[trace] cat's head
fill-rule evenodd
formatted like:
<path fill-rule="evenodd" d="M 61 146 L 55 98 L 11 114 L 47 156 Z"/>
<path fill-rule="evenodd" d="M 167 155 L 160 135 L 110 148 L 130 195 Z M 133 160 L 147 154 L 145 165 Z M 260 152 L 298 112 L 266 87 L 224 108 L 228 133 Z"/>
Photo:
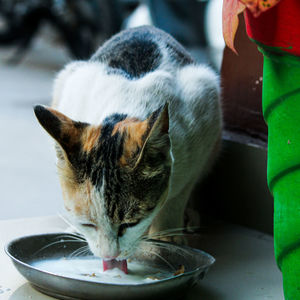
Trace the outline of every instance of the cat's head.
<path fill-rule="evenodd" d="M 37 118 L 46 131 L 55 139 L 58 159 L 57 163 L 63 195 L 65 207 L 78 230 L 84 235 L 94 255 L 104 258 L 115 258 L 124 259 L 129 257 L 135 250 L 141 238 L 165 201 L 168 191 L 169 178 L 171 170 L 170 143 L 168 132 L 169 126 L 168 105 L 165 106 L 152 113 L 147 119 L 143 120 L 128 117 L 122 114 L 114 114 L 108 117 L 99 125 L 95 125 L 74 121 L 56 110 L 42 106 L 36 106 L 34 110 Z"/>

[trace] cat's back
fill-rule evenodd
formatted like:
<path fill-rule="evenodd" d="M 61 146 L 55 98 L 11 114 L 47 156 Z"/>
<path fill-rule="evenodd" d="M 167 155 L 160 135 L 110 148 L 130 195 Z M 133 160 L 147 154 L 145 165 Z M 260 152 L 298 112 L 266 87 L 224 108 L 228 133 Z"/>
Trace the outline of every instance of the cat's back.
<path fill-rule="evenodd" d="M 177 66 L 179 67 L 190 64 L 194 62 L 192 58 L 182 45 L 179 43 L 167 33 L 152 26 L 143 26 L 125 30 L 114 36 L 103 45 L 98 50 L 91 58 L 91 62 L 101 62 L 106 63 L 111 70 L 110 71 L 122 74 L 131 79 L 137 79 L 142 77 L 149 73 L 158 69 L 162 69 L 166 66 Z"/>
<path fill-rule="evenodd" d="M 203 171 L 221 133 L 222 119 L 219 100 L 220 96 L 218 76 L 207 66 L 197 65 L 185 49 L 173 38 L 168 34 L 156 28 L 149 26 L 144 26 L 126 30 L 114 36 L 98 49 L 89 61 L 72 62 L 57 77 L 54 85 L 53 100 L 53 107 L 75 120 L 97 125 L 101 124 L 107 117 L 117 113 L 132 118 L 144 120 L 152 113 L 169 102 L 169 132 L 172 148 L 173 165 L 172 182 L 172 190 L 174 194 L 179 193 L 180 187 L 186 185 Z"/>

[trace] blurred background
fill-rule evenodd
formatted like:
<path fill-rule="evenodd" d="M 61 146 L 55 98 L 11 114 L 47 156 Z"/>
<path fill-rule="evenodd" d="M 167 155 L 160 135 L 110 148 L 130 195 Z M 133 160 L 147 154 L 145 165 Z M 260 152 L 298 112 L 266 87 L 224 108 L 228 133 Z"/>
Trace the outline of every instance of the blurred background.
<path fill-rule="evenodd" d="M 0 212 L 0 219 L 21 218 L 56 214 L 63 211 L 63 203 L 56 170 L 53 142 L 39 125 L 34 116 L 32 108 L 34 104 L 49 104 L 51 100 L 52 83 L 56 74 L 65 64 L 75 59 L 88 59 L 103 42 L 122 29 L 147 24 L 154 25 L 170 33 L 189 50 L 198 62 L 208 63 L 219 72 L 221 64 L 224 45 L 222 36 L 221 21 L 222 0 L 206 0 L 202 1 L 190 0 L 147 0 L 143 1 L 129 0 L 0 0 L 0 127 L 1 131 L 0 164 L 1 207 Z"/>

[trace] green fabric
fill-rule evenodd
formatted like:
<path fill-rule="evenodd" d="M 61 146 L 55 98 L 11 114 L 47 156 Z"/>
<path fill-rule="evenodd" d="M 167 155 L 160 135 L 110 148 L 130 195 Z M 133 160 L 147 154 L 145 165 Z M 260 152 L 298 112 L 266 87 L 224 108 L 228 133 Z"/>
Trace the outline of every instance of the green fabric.
<path fill-rule="evenodd" d="M 300 288 L 299 279 L 300 277 L 299 268 L 295 266 L 295 262 L 297 266 L 299 263 L 300 251 L 300 247 L 296 248 L 291 254 L 287 254 L 284 259 L 282 263 L 283 282 L 285 297 L 285 299 L 294 300 L 298 300 L 299 298 Z"/>
<path fill-rule="evenodd" d="M 264 117 L 268 125 L 268 182 L 270 190 L 274 197 L 274 232 L 275 254 L 278 265 L 282 272 L 285 298 L 287 300 L 300 300 L 300 58 L 287 55 L 279 54 L 277 48 L 275 52 L 271 52 L 269 47 L 263 48 L 260 44 L 264 57 L 263 86 L 263 109 Z"/>

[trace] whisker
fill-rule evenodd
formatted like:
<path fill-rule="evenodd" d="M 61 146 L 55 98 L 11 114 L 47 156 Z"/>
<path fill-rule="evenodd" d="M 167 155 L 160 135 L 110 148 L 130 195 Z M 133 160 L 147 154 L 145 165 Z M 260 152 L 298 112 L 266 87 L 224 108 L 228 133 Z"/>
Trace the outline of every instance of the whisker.
<path fill-rule="evenodd" d="M 72 240 L 67 240 L 61 239 L 63 240 L 55 241 L 53 242 L 48 244 L 36 251 L 33 255 L 35 255 L 44 250 L 45 249 L 46 249 L 52 246 L 60 243 L 69 242 L 78 242 L 80 241 Z M 81 240 L 80 242 L 82 242 Z"/>
<path fill-rule="evenodd" d="M 89 249 L 87 245 L 86 245 L 84 246 L 83 246 L 77 249 L 71 253 L 68 257 L 69 258 L 71 258 L 75 256 L 78 256 L 80 252 L 81 253 L 83 251 L 88 251 Z"/>
<path fill-rule="evenodd" d="M 187 234 L 183 233 L 171 233 L 169 234 L 164 234 L 148 237 L 143 237 L 144 240 L 161 239 L 162 238 L 177 236 L 184 236 Z"/>
<path fill-rule="evenodd" d="M 89 247 L 88 246 L 85 246 L 81 247 L 76 250 L 69 255 L 69 258 L 72 258 L 80 255 L 84 253 L 87 253 L 89 251 Z"/>
<path fill-rule="evenodd" d="M 83 242 L 86 242 L 85 238 L 80 236 L 73 236 L 73 234 L 67 235 L 69 234 L 64 234 L 66 235 L 60 235 L 57 237 L 58 239 L 61 238 L 67 238 L 71 239 L 75 241 L 76 240 Z"/>
<path fill-rule="evenodd" d="M 71 258 L 75 258 L 79 256 L 84 256 L 90 251 L 88 249 L 85 249 L 81 250 L 82 251 L 76 253 L 76 254 L 71 257 Z"/>
<path fill-rule="evenodd" d="M 68 242 L 81 243 L 85 243 L 85 241 L 73 239 L 69 240 L 63 240 L 60 242 Z"/>
<path fill-rule="evenodd" d="M 66 218 L 68 217 L 64 217 L 62 214 L 58 214 L 59 217 L 68 225 L 75 231 L 71 232 L 70 233 L 70 234 L 76 236 L 78 238 L 84 240 L 82 241 L 86 241 L 85 237 L 84 236 L 84 235 L 77 231 L 79 230 Z"/>
<path fill-rule="evenodd" d="M 152 239 L 157 239 L 165 237 L 176 236 L 184 235 L 188 233 L 182 231 L 187 229 L 187 227 L 182 227 L 180 228 L 175 228 L 167 229 L 162 231 L 156 232 L 152 234 L 146 234 L 141 237 L 145 240 Z M 193 227 L 189 227 L 189 229 L 199 229 L 199 227 L 195 226 Z"/>
<path fill-rule="evenodd" d="M 81 233 L 77 233 L 71 232 L 73 233 L 68 233 L 75 236 L 78 238 L 84 239 L 85 241 L 85 239 L 84 235 L 80 234 Z"/>
<path fill-rule="evenodd" d="M 84 256 L 89 253 L 89 249 L 84 249 L 86 250 L 82 250 L 82 251 L 78 253 L 74 256 L 72 257 L 83 256 Z"/>
<path fill-rule="evenodd" d="M 68 225 L 75 230 L 75 233 L 72 234 L 76 235 L 80 235 L 78 232 L 77 228 L 67 219 L 68 218 L 62 215 L 63 214 L 58 213 L 58 216 Z"/>
<path fill-rule="evenodd" d="M 175 271 L 176 271 L 176 269 L 173 265 L 160 255 L 157 253 L 153 251 L 147 250 L 146 252 L 150 253 L 156 256 L 163 261 L 172 269 Z"/>
<path fill-rule="evenodd" d="M 168 229 L 156 232 L 152 234 L 146 234 L 146 236 L 150 237 L 154 237 L 154 236 L 163 234 L 167 233 L 171 233 L 185 230 L 190 229 L 188 230 L 195 229 L 199 229 L 198 225 L 193 227 L 181 227 Z"/>
<path fill-rule="evenodd" d="M 47 245 L 46 245 L 35 252 L 33 255 L 35 255 L 44 250 L 45 249 L 46 249 L 51 246 L 59 243 L 62 243 L 62 241 L 55 241 L 57 242 L 53 242 Z"/>
<path fill-rule="evenodd" d="M 149 237 L 154 237 L 158 235 L 161 235 L 169 233 L 181 231 L 183 229 L 179 228 L 174 228 L 176 229 L 170 229 L 157 232 L 150 234 L 145 235 Z"/>
<path fill-rule="evenodd" d="M 183 236 L 187 234 L 184 233 L 172 233 L 168 234 L 163 234 L 154 236 L 154 239 L 157 239 L 167 237 L 179 236 Z M 149 240 L 153 239 L 153 237 L 147 238 L 145 236 L 145 240 Z"/>
<path fill-rule="evenodd" d="M 162 248 L 167 250 L 171 249 L 169 247 L 169 245 L 166 245 L 159 242 L 161 241 L 148 241 L 148 243 L 152 244 L 159 248 Z M 187 255 L 191 255 L 190 251 L 189 251 L 185 249 L 181 246 L 180 245 L 172 244 L 172 247 L 180 248 L 178 249 L 183 252 Z"/>

